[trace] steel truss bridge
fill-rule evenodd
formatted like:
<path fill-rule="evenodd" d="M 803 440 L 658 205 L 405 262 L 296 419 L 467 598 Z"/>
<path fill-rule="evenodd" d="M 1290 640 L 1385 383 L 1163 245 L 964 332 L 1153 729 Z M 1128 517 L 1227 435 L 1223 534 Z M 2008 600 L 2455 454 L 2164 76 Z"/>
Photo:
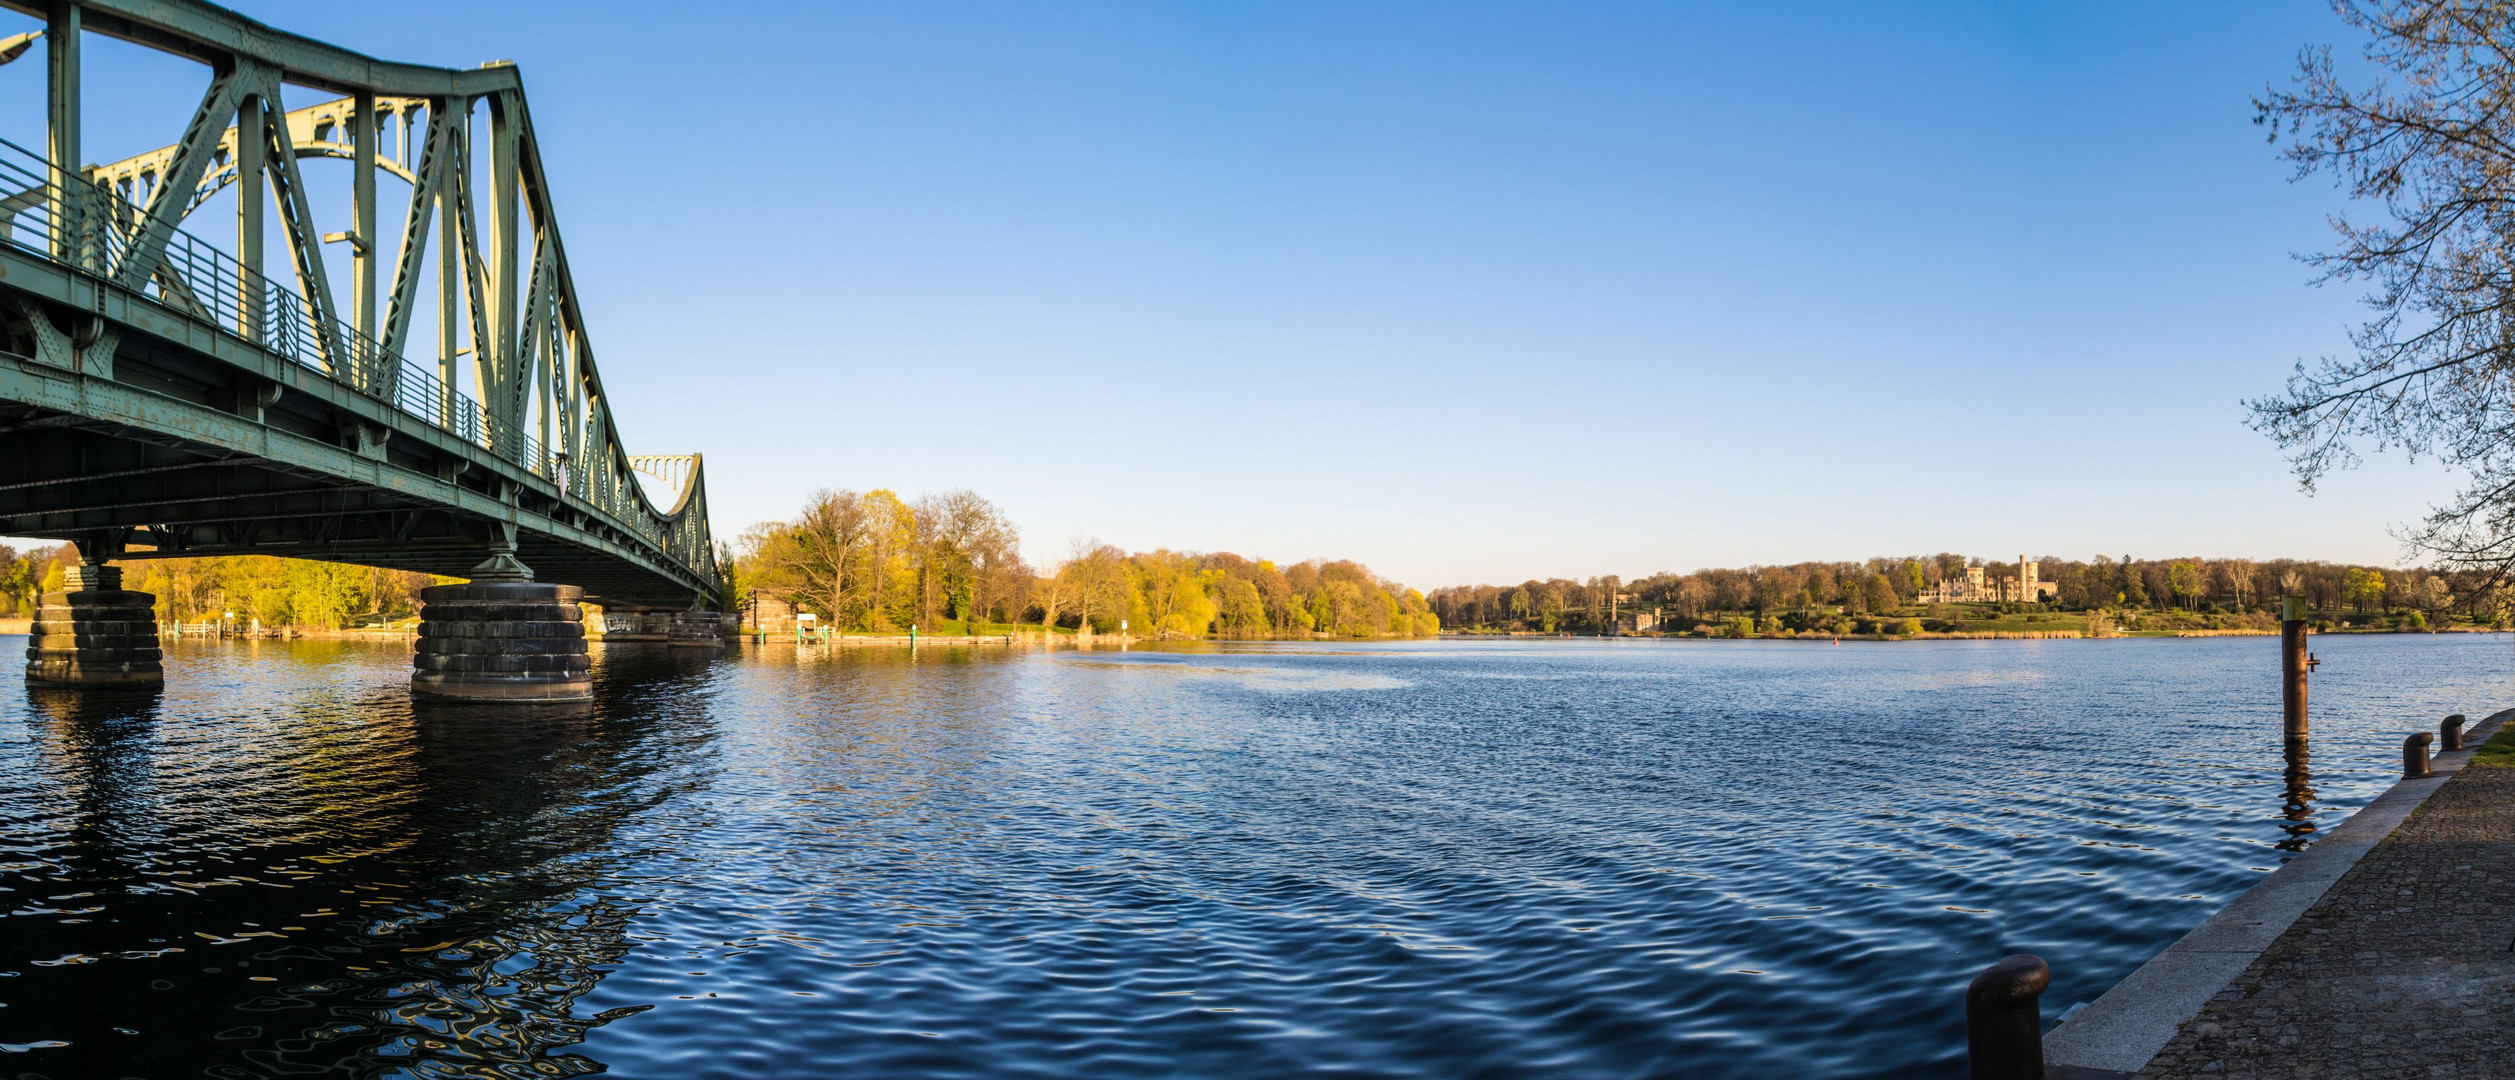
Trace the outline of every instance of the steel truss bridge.
<path fill-rule="evenodd" d="M 508 62 L 455 70 L 385 62 L 279 30 L 198 0 L 0 0 L 44 25 L 0 44 L 0 64 L 40 51 L 46 89 L 46 145 L 33 149 L 0 140 L 0 534 L 73 540 L 90 560 L 262 553 L 462 576 L 496 577 L 519 561 L 541 580 L 583 586 L 589 599 L 630 606 L 685 607 L 715 594 L 717 570 L 699 455 L 631 456 L 623 447 L 597 371 L 518 70 Z M 205 89 L 170 144 L 96 166 L 82 140 L 81 43 L 98 34 L 201 63 Z M 204 240 L 194 213 L 232 189 L 233 243 Z M 301 160 L 346 160 L 349 190 L 315 189 Z M 649 500 L 639 472 L 676 493 L 668 509 Z M 395 213 L 383 214 L 377 173 L 395 177 Z M 346 313 L 327 259 L 348 259 Z M 276 240 L 288 266 L 266 274 L 266 245 Z M 434 343 L 413 346 L 414 322 L 433 325 Z M 348 218 L 327 234 L 313 210 Z M 1 88 L 34 72 L 0 67 Z"/>

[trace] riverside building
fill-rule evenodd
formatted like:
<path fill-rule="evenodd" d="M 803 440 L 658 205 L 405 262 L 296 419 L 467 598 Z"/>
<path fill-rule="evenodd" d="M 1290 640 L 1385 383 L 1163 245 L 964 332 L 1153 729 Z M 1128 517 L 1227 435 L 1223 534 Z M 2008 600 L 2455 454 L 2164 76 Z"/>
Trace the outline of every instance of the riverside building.
<path fill-rule="evenodd" d="M 2013 578 L 1991 579 L 1982 565 L 1967 566 L 1964 578 L 1948 578 L 1923 589 L 1918 598 L 1921 603 L 1982 603 L 2011 602 L 2046 599 L 2057 591 L 2055 583 L 2039 578 L 2039 562 L 2028 560 L 2021 555 L 2017 563 L 2019 570 Z"/>

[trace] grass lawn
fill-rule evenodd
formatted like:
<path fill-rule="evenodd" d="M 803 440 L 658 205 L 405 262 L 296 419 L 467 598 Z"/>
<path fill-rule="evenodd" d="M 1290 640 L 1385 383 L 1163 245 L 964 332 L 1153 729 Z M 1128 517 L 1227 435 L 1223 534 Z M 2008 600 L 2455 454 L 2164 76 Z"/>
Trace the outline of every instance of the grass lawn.
<path fill-rule="evenodd" d="M 2506 767 L 2515 767 L 2515 723 L 2504 726 L 2475 752 L 2470 764 Z"/>

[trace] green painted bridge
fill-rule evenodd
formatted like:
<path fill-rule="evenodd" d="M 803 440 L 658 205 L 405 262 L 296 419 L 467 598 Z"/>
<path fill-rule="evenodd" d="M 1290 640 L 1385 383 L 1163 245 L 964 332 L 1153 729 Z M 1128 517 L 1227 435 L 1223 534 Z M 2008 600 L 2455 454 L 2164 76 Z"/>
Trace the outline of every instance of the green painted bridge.
<path fill-rule="evenodd" d="M 587 599 L 631 607 L 688 609 L 715 595 L 717 571 L 699 455 L 629 455 L 604 394 L 517 68 L 448 69 L 379 61 L 191 0 L 0 1 L 42 25 L 1 43 L 0 95 L 45 87 L 45 146 L 0 142 L 0 534 L 75 541 L 89 561 L 247 553 L 318 559 L 492 580 L 532 579 L 582 587 Z M 199 63 L 203 90 L 186 124 L 163 145 L 117 147 L 106 165 L 82 141 L 81 48 L 100 35 Z"/>

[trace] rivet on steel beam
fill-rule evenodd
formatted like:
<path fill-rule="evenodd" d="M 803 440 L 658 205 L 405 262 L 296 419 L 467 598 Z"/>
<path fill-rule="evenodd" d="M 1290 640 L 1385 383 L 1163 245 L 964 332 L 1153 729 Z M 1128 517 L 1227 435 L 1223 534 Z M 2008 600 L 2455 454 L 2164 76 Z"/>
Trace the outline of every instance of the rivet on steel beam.
<path fill-rule="evenodd" d="M 1966 991 L 1965 1003 L 1970 1073 L 1972 1080 L 2045 1080 L 2039 997 L 2050 986 L 2050 967 L 2037 956 L 2020 954 L 2007 957 L 1976 975 Z"/>
<path fill-rule="evenodd" d="M 2405 779 L 2431 776 L 2429 765 L 2429 749 L 2435 738 L 2432 734 L 2422 731 L 2405 738 L 2403 746 L 2403 770 Z"/>

